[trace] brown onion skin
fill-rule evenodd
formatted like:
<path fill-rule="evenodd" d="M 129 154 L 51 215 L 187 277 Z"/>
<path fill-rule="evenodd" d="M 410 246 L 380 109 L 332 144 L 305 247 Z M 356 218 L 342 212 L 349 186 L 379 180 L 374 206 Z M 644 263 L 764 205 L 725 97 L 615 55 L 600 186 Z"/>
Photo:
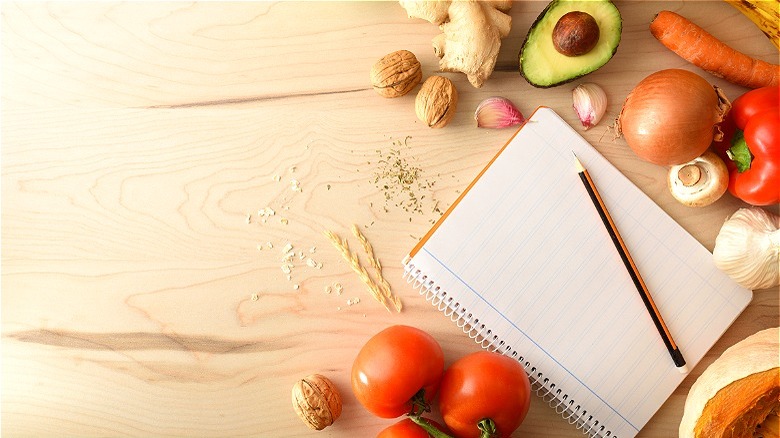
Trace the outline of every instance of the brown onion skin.
<path fill-rule="evenodd" d="M 643 79 L 628 95 L 617 121 L 617 128 L 636 155 L 645 160 L 658 165 L 669 166 L 685 163 L 702 155 L 708 148 L 712 142 L 717 129 L 716 125 L 722 121 L 730 105 L 724 111 L 715 88 L 700 76 L 690 71 L 678 69 L 669 69 L 656 72 Z"/>

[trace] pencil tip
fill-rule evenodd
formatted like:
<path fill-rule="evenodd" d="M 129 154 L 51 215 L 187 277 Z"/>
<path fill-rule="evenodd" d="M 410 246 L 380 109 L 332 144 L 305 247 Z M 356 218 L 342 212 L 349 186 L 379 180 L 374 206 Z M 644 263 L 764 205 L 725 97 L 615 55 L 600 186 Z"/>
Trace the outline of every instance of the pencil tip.
<path fill-rule="evenodd" d="M 575 164 L 578 172 L 582 172 L 585 170 L 582 164 L 574 151 L 572 151 L 572 153 L 574 156 L 575 160 Z"/>

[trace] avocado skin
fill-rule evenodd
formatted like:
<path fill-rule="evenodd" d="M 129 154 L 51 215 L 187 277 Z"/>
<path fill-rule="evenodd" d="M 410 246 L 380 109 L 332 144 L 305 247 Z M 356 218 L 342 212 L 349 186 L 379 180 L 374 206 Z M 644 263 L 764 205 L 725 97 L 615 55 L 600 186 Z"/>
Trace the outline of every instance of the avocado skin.
<path fill-rule="evenodd" d="M 543 84 L 537 83 L 526 75 L 523 66 L 524 53 L 529 48 L 529 39 L 538 25 L 542 23 L 550 11 L 555 9 L 559 4 L 568 2 L 571 0 L 554 0 L 547 4 L 547 5 L 537 17 L 529 29 L 523 42 L 519 55 L 519 70 L 520 74 L 528 83 L 537 88 L 550 88 L 571 82 L 597 70 L 607 63 L 616 53 L 619 45 L 620 39 L 619 35 L 617 42 L 614 46 L 609 54 L 600 64 L 592 66 L 589 70 L 579 74 L 576 73 L 572 75 L 550 84 Z M 608 3 L 616 10 L 618 10 L 611 0 L 605 0 L 601 1 L 592 1 L 591 4 Z M 622 33 L 622 18 L 618 24 L 617 32 Z M 582 12 L 588 12 L 587 10 Z"/>

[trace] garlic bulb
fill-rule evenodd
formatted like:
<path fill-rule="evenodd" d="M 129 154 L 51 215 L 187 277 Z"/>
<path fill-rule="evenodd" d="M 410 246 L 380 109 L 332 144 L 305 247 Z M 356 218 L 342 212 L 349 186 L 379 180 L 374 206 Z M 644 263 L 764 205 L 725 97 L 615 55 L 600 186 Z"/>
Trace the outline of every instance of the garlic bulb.
<path fill-rule="evenodd" d="M 763 289 L 777 286 L 780 282 L 780 217 L 757 207 L 739 208 L 723 225 L 716 239 L 713 255 L 716 266 L 741 285 L 750 289 Z"/>
<path fill-rule="evenodd" d="M 596 84 L 592 83 L 583 83 L 576 87 L 572 92 L 573 106 L 583 126 L 586 130 L 598 124 L 606 112 L 607 106 L 607 98 L 606 94 L 602 88 Z"/>

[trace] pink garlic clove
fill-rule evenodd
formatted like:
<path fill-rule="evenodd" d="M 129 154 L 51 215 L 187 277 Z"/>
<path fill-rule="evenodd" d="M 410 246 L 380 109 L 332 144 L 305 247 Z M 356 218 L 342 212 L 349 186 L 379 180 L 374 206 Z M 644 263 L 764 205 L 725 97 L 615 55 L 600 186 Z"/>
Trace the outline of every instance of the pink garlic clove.
<path fill-rule="evenodd" d="M 607 96 L 603 89 L 599 86 L 593 83 L 584 83 L 576 87 L 573 91 L 573 107 L 586 130 L 598 124 L 606 112 L 607 104 Z"/>
<path fill-rule="evenodd" d="M 523 123 L 525 119 L 518 109 L 508 99 L 501 97 L 491 97 L 482 101 L 478 106 L 475 112 L 475 118 L 478 127 L 485 128 L 499 129 L 516 125 Z"/>

